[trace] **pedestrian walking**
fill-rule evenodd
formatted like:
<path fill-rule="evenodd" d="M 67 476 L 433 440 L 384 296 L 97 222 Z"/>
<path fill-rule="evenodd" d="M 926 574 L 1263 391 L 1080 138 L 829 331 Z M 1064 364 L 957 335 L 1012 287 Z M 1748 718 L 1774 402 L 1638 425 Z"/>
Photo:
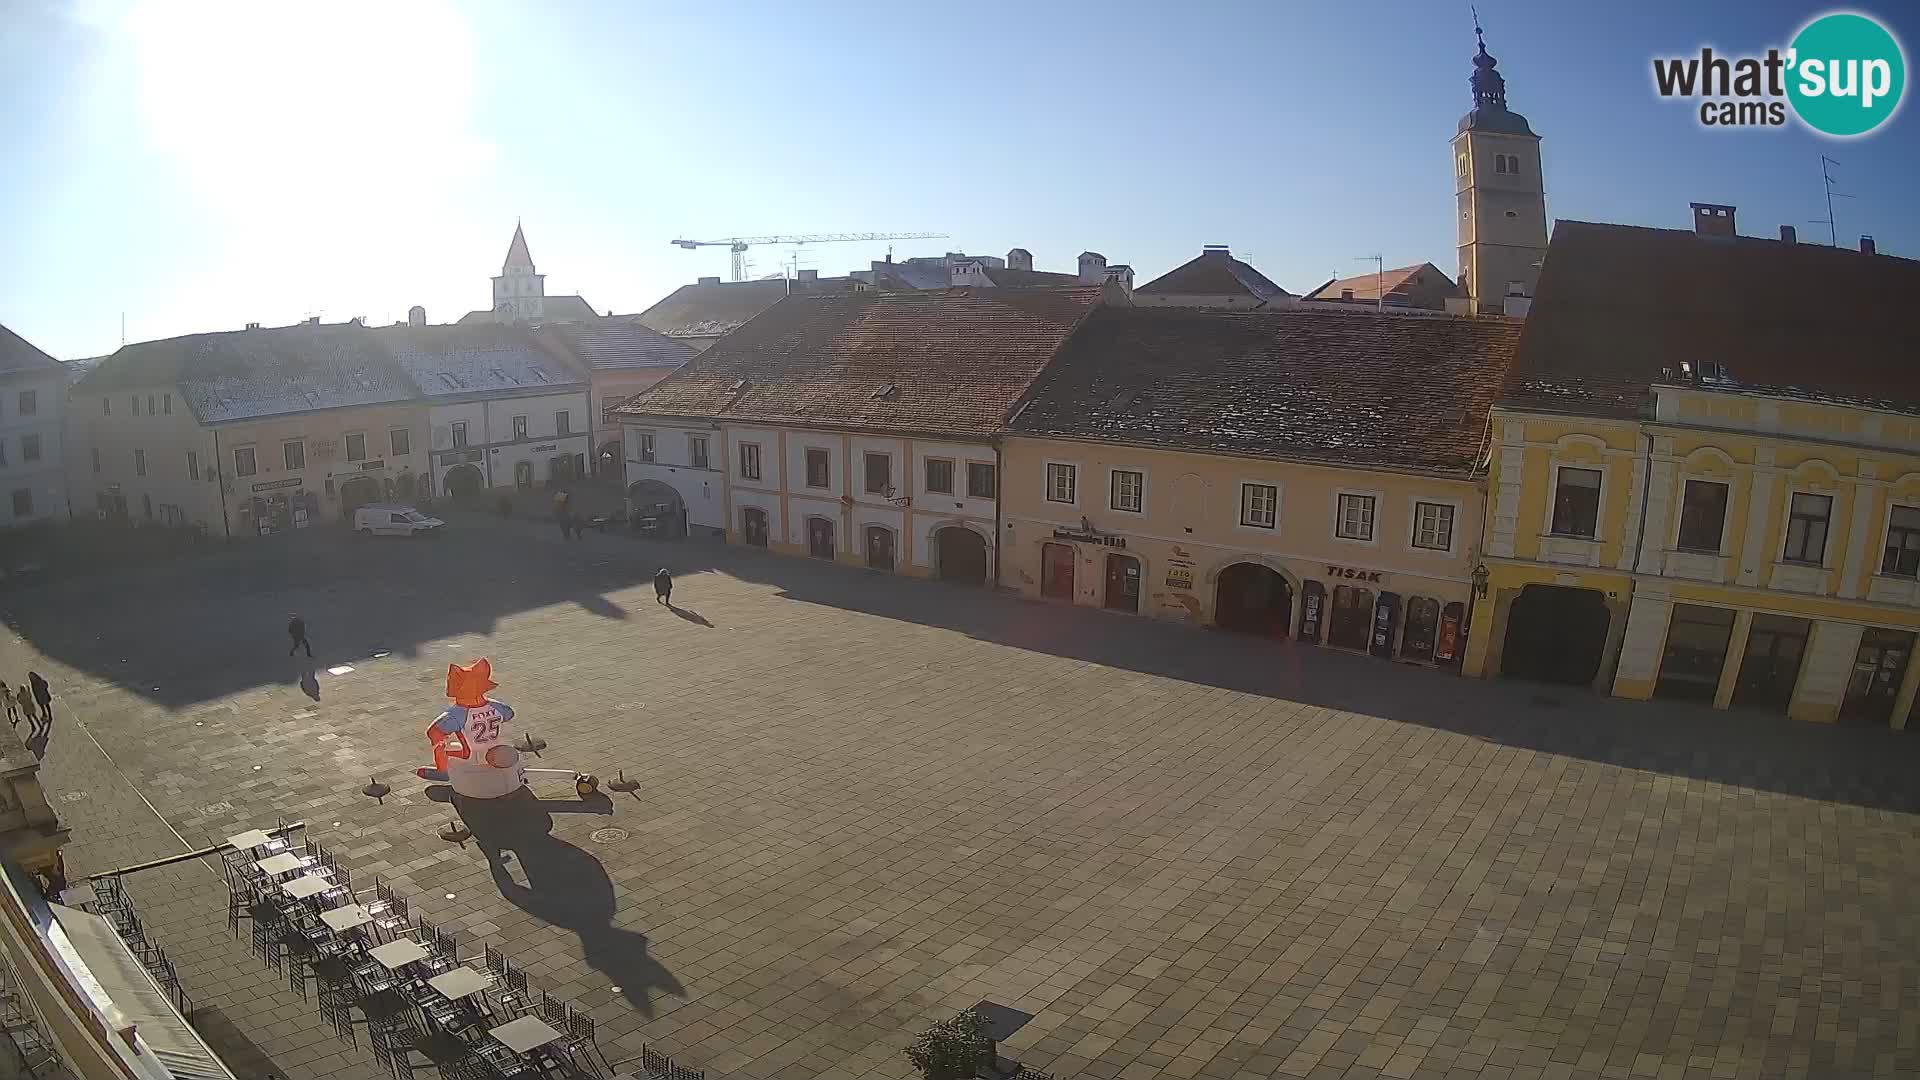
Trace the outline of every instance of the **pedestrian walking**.
<path fill-rule="evenodd" d="M 30 722 L 30 733 L 37 733 L 39 726 L 37 711 L 27 684 L 23 683 L 14 688 L 13 696 L 8 703 Z"/>
<path fill-rule="evenodd" d="M 4 701 L 5 710 L 11 725 L 16 729 L 20 718 L 15 697 L 12 689 L 4 680 L 0 680 L 0 700 Z"/>
<path fill-rule="evenodd" d="M 292 643 L 288 653 L 290 657 L 298 650 L 304 647 L 308 658 L 313 656 L 312 649 L 307 637 L 307 629 L 303 618 L 297 613 L 292 613 L 286 629 Z"/>
<path fill-rule="evenodd" d="M 671 597 L 673 579 L 668 569 L 663 567 L 659 569 L 653 579 L 656 592 L 656 601 L 672 608 Z"/>
<path fill-rule="evenodd" d="M 39 727 L 42 732 L 49 731 L 53 722 L 50 686 L 38 672 L 29 672 L 29 680 L 33 702 L 37 704 L 40 716 Z"/>

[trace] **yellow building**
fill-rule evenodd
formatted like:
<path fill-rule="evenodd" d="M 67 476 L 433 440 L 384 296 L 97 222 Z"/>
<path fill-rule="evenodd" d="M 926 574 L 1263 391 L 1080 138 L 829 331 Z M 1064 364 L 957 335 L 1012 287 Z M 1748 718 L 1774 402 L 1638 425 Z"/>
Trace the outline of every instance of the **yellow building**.
<path fill-rule="evenodd" d="M 1096 312 L 1063 348 L 1016 414 L 1002 449 L 1002 584 L 1034 597 L 1318 643 L 1420 662 L 1458 661 L 1478 555 L 1481 496 L 1478 475 L 1488 408 L 1513 356 L 1520 329 L 1517 320 L 1354 310 L 1273 313 L 1111 308 Z"/>
<path fill-rule="evenodd" d="M 1911 663 L 1920 617 L 1920 386 L 1912 361 L 1920 338 L 1904 321 L 1897 300 L 1920 285 L 1920 263 L 1845 250 L 1734 236 L 1731 207 L 1697 207 L 1698 233 L 1562 222 L 1556 230 L 1513 379 L 1493 412 L 1486 531 L 1486 597 L 1471 637 L 1464 670 L 1589 684 L 1629 698 L 1666 697 L 1780 712 L 1810 720 L 1906 725 L 1920 681 L 1920 665 Z"/>

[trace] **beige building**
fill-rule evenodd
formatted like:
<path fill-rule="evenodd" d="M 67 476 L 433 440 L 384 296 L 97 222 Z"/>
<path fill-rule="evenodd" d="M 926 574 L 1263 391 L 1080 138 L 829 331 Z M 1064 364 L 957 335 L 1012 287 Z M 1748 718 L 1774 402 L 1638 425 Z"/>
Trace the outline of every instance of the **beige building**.
<path fill-rule="evenodd" d="M 405 374 L 359 324 L 310 324 L 199 335 L 125 345 L 72 388 L 69 407 L 70 481 L 77 509 L 114 520 L 200 528 L 217 537 L 268 534 L 344 518 L 355 505 L 384 498 L 411 498 L 426 464 L 425 411 Z"/>
<path fill-rule="evenodd" d="M 1520 328 L 1515 320 L 1351 311 L 1254 313 L 1108 308 L 1095 313 L 1060 352 L 1014 417 L 1002 450 L 1003 584 L 1036 598 L 1210 625 L 1422 662 L 1455 662 L 1463 648 L 1481 520 L 1480 465 L 1486 411 L 1513 355 Z"/>
<path fill-rule="evenodd" d="M 590 470 L 598 480 L 622 483 L 625 459 L 621 427 L 611 412 L 684 365 L 696 354 L 689 343 L 668 337 L 630 318 L 600 318 L 544 327 L 541 334 L 558 336 L 560 345 L 584 367 L 590 377 L 593 456 Z"/>
<path fill-rule="evenodd" d="M 999 466 L 994 440 L 1021 394 L 1080 322 L 1108 296 L 1102 289 L 961 289 L 794 295 L 732 333 L 617 413 L 626 431 L 628 499 L 636 514 L 674 531 L 723 535 L 733 542 L 890 572 L 987 584 L 995 579 Z"/>

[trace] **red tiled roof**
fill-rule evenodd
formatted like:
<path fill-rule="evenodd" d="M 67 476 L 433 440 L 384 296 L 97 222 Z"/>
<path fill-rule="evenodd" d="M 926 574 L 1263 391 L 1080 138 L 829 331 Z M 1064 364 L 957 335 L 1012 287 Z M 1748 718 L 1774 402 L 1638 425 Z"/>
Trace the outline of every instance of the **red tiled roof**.
<path fill-rule="evenodd" d="M 1381 274 L 1368 274 L 1332 280 L 1302 297 L 1305 300 L 1340 300 L 1347 289 L 1352 291 L 1354 300 L 1374 301 L 1379 299 L 1384 291 L 1389 297 L 1396 292 L 1402 292 L 1412 279 L 1423 271 L 1429 271 L 1444 282 L 1444 289 L 1449 291 L 1455 288 L 1451 278 L 1429 262 L 1405 267 L 1387 269 Z"/>
<path fill-rule="evenodd" d="M 1004 425 L 1009 410 L 1083 318 L 1103 301 L 1099 288 L 1026 290 L 956 288 L 942 291 L 880 292 L 790 296 L 764 312 L 618 411 L 630 415 L 679 416 L 978 438 L 990 437 Z"/>
<path fill-rule="evenodd" d="M 1732 389 L 1747 388 L 1920 412 L 1920 332 L 1906 306 L 1920 293 L 1920 262 L 1818 245 L 1562 220 L 1556 224 L 1505 401 L 1534 409 L 1633 416 L 1646 410 L 1654 382 L 1674 381 L 1681 362 L 1723 364 Z"/>
<path fill-rule="evenodd" d="M 1344 464 L 1468 472 L 1480 460 L 1487 416 L 1516 351 L 1520 330 L 1517 320 L 1347 311 L 1230 312 L 1175 308 L 1104 308 L 1089 318 L 1038 381 L 1009 427 L 1016 433 Z"/>
<path fill-rule="evenodd" d="M 1137 293 L 1180 295 L 1249 295 L 1261 299 L 1291 295 L 1244 261 L 1234 258 L 1226 250 L 1208 249 L 1195 258 L 1137 289 Z"/>

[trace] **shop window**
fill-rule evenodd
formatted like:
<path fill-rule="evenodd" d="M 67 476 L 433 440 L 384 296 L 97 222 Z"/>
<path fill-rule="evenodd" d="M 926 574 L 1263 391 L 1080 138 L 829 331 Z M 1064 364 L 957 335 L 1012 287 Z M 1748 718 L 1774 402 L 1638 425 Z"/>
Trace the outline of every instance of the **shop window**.
<path fill-rule="evenodd" d="M 1047 482 L 1046 493 L 1047 501 L 1071 504 L 1075 502 L 1077 494 L 1076 466 L 1070 464 L 1050 463 L 1046 467 Z"/>
<path fill-rule="evenodd" d="M 256 462 L 255 449 L 251 447 L 238 447 L 233 450 L 235 475 L 239 477 L 245 477 L 255 475 L 256 471 Z"/>
<path fill-rule="evenodd" d="M 1720 552 L 1729 490 L 1728 485 L 1712 481 L 1687 480 L 1684 490 L 1679 531 L 1676 545 L 1679 550 L 1716 553 Z"/>
<path fill-rule="evenodd" d="M 1138 471 L 1115 469 L 1110 474 L 1110 509 L 1136 513 L 1142 512 L 1144 503 L 1144 474 Z"/>
<path fill-rule="evenodd" d="M 1783 556 L 1783 561 L 1816 564 L 1823 563 L 1833 501 L 1831 496 L 1806 493 L 1795 493 L 1791 500 L 1787 535 Z"/>
<path fill-rule="evenodd" d="M 1731 609 L 1677 603 L 1673 608 L 1659 674 L 1653 694 L 1658 697 L 1709 702 L 1714 698 L 1728 650 L 1735 614 Z"/>
<path fill-rule="evenodd" d="M 1414 596 L 1407 601 L 1404 633 L 1401 644 L 1401 655 L 1409 660 L 1434 661 L 1441 617 L 1441 606 L 1438 600 L 1430 597 Z"/>
<path fill-rule="evenodd" d="M 650 431 L 637 434 L 637 446 L 636 453 L 639 461 L 645 463 L 652 463 L 655 459 L 654 436 Z"/>
<path fill-rule="evenodd" d="M 451 424 L 452 444 L 453 448 L 462 448 L 468 446 L 468 423 L 463 421 L 458 421 Z"/>
<path fill-rule="evenodd" d="M 1415 502 L 1412 546 L 1428 550 L 1449 551 L 1452 547 L 1455 508 L 1450 504 L 1423 502 Z"/>
<path fill-rule="evenodd" d="M 364 461 L 366 457 L 366 438 L 363 432 L 345 435 L 345 448 L 346 460 L 350 462 Z"/>
<path fill-rule="evenodd" d="M 1596 537 L 1602 474 L 1597 470 L 1562 466 L 1558 471 L 1551 527 L 1551 532 L 1556 535 L 1592 539 Z"/>
<path fill-rule="evenodd" d="M 283 444 L 283 457 L 286 470 L 298 470 L 304 468 L 304 443 L 299 441 L 290 441 Z"/>
<path fill-rule="evenodd" d="M 407 456 L 410 452 L 410 431 L 404 428 L 390 430 L 390 451 L 392 456 L 397 457 Z"/>
<path fill-rule="evenodd" d="M 1374 596 L 1371 590 L 1340 584 L 1333 591 L 1328 641 L 1330 645 L 1354 649 L 1366 649 L 1370 647 L 1374 609 Z"/>
<path fill-rule="evenodd" d="M 975 498 L 995 498 L 997 490 L 995 467 L 989 463 L 969 462 L 968 467 L 968 496 Z"/>
<path fill-rule="evenodd" d="M 1277 522 L 1278 487 L 1274 485 L 1246 483 L 1241 485 L 1241 510 L 1240 521 L 1242 525 L 1273 530 Z"/>
<path fill-rule="evenodd" d="M 883 453 L 870 453 L 864 455 L 865 490 L 867 493 L 889 495 L 892 489 L 891 478 L 891 456 Z"/>
<path fill-rule="evenodd" d="M 808 487 L 824 489 L 831 487 L 830 470 L 830 454 L 826 449 L 810 448 L 806 452 L 806 483 Z"/>
<path fill-rule="evenodd" d="M 1881 573 L 1886 575 L 1912 578 L 1920 574 L 1920 508 L 1896 505 L 1891 511 Z"/>
<path fill-rule="evenodd" d="M 761 463 L 761 448 L 759 444 L 751 443 L 741 443 L 740 448 L 739 471 L 742 479 L 758 481 L 762 478 Z"/>
<path fill-rule="evenodd" d="M 706 436 L 689 436 L 689 463 L 691 467 L 704 469 L 709 467 L 709 442 Z"/>
<path fill-rule="evenodd" d="M 1337 509 L 1336 534 L 1339 538 L 1363 541 L 1372 541 L 1374 535 L 1375 497 L 1370 495 L 1344 494 L 1338 496 Z"/>
<path fill-rule="evenodd" d="M 954 489 L 954 461 L 947 459 L 927 458 L 925 462 L 925 490 L 929 493 L 952 494 Z"/>

